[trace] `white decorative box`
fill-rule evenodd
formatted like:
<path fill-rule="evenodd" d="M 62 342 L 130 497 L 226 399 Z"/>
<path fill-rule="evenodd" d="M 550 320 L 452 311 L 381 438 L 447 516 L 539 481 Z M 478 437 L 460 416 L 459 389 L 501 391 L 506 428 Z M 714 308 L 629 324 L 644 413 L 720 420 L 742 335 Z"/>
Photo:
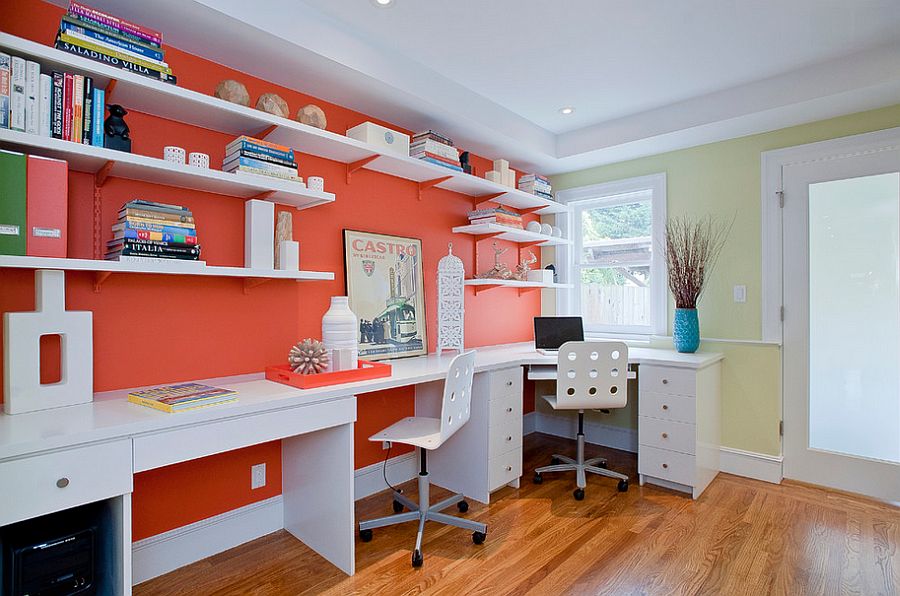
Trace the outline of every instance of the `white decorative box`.
<path fill-rule="evenodd" d="M 545 269 L 528 270 L 527 277 L 527 281 L 532 282 L 538 282 L 546 284 L 553 284 L 553 271 Z"/>
<path fill-rule="evenodd" d="M 346 131 L 346 136 L 366 143 L 374 145 L 405 156 L 409 156 L 410 137 L 407 135 L 370 122 L 365 122 Z"/>

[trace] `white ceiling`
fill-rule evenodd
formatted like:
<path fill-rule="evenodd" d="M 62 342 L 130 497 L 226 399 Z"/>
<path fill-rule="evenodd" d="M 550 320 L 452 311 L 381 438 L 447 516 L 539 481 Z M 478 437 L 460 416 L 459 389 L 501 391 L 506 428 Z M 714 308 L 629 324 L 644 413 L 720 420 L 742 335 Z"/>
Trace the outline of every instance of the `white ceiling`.
<path fill-rule="evenodd" d="M 435 128 L 446 132 L 465 148 L 490 157 L 504 156 L 521 168 L 557 173 L 777 128 L 900 102 L 900 0 L 396 0 L 392 8 L 376 8 L 370 0 L 165 0 L 138 3 L 127 0 L 94 0 L 93 4 L 164 31 L 166 43 L 244 71 L 412 129 Z M 568 104 L 577 107 L 574 115 L 561 116 L 557 109 Z"/>

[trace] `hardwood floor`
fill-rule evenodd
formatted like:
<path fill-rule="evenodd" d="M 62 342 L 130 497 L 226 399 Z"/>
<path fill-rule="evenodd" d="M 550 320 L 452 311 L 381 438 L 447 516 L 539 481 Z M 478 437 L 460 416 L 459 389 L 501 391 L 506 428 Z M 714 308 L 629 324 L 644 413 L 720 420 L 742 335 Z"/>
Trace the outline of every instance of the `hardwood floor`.
<path fill-rule="evenodd" d="M 409 566 L 416 528 L 413 523 L 375 530 L 371 543 L 356 542 L 357 574 L 348 578 L 283 530 L 137 586 L 135 595 L 212 594 L 491 594 L 684 594 L 787 595 L 828 594 L 897 595 L 900 591 L 900 508 L 833 491 L 792 483 L 777 486 L 721 473 L 698 501 L 660 488 L 638 486 L 634 454 L 587 446 L 588 457 L 603 455 L 609 459 L 609 467 L 630 475 L 632 485 L 627 493 L 618 493 L 614 481 L 590 476 L 584 501 L 573 500 L 574 476 L 569 474 L 546 475 L 542 486 L 530 483 L 533 468 L 546 463 L 552 452 L 573 453 L 574 442 L 535 433 L 525 438 L 525 473 L 521 489 L 503 488 L 489 507 L 472 502 L 467 516 L 489 524 L 486 544 L 475 546 L 468 531 L 428 524 L 423 547 L 425 563 L 419 570 Z M 358 520 L 391 512 L 388 493 L 367 498 L 356 505 Z M 407 493 L 416 493 L 413 481 L 402 486 Z M 433 501 L 446 495 L 434 489 Z"/>

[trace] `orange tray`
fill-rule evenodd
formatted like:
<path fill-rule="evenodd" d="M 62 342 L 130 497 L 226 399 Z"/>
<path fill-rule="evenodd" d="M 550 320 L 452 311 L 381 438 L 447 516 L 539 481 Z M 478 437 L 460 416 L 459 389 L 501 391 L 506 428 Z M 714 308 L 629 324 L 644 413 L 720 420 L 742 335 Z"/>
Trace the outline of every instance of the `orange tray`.
<path fill-rule="evenodd" d="M 390 377 L 392 373 L 392 368 L 390 364 L 358 360 L 358 369 L 304 375 L 293 372 L 289 365 L 274 365 L 265 368 L 266 379 L 303 389 L 308 389 L 386 377 Z"/>

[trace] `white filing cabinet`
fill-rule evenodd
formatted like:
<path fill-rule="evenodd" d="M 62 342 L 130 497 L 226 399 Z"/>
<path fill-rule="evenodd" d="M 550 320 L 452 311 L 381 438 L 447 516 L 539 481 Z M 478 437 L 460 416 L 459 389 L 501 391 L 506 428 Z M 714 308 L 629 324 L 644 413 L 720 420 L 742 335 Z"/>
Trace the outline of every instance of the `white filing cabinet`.
<path fill-rule="evenodd" d="M 522 474 L 523 368 L 517 365 L 488 372 L 478 373 L 474 376 L 470 420 L 464 426 L 437 450 L 429 452 L 430 473 L 433 483 L 483 503 L 489 503 L 490 493 L 506 485 L 517 487 Z M 442 383 L 417 385 L 416 402 L 416 415 L 428 415 L 439 401 Z"/>
<path fill-rule="evenodd" d="M 720 388 L 721 362 L 716 362 L 700 369 L 655 365 L 641 365 L 639 369 L 638 424 L 639 445 L 638 466 L 640 485 L 646 482 L 690 493 L 695 499 L 702 493 L 719 471 L 720 436 Z"/>

